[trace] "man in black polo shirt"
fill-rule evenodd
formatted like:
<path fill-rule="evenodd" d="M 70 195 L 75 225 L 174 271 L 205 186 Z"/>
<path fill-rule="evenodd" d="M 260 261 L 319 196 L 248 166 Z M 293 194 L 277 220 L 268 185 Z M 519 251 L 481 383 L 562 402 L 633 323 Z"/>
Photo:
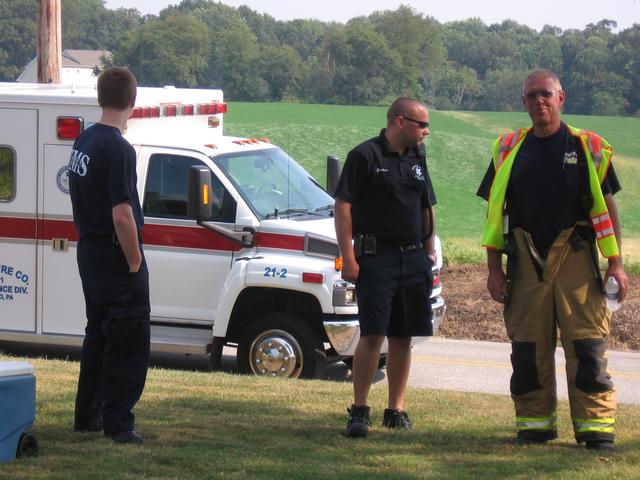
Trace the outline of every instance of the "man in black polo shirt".
<path fill-rule="evenodd" d="M 142 249 L 140 232 L 144 222 L 137 191 L 136 158 L 134 148 L 121 136 L 136 98 L 137 85 L 134 76 L 126 69 L 115 67 L 104 71 L 97 80 L 98 102 L 102 109 L 100 121 L 86 130 L 75 142 L 70 159 L 70 191 L 75 224 L 78 231 L 77 259 L 86 303 L 87 326 L 83 345 L 75 411 L 75 430 L 81 432 L 104 430 L 104 435 L 119 443 L 141 444 L 143 440 L 135 431 L 133 408 L 141 396 L 145 383 L 150 349 L 148 273 Z"/>
<path fill-rule="evenodd" d="M 411 428 L 411 423 L 404 409 L 404 401 L 411 360 L 411 337 L 431 335 L 431 315 L 429 298 L 432 281 L 431 269 L 435 260 L 435 225 L 432 207 L 436 201 L 426 166 L 426 156 L 423 141 L 429 133 L 429 114 L 425 105 L 418 100 L 402 97 L 393 102 L 387 113 L 387 128 L 382 130 L 379 136 L 362 143 L 349 153 L 336 190 L 335 225 L 343 263 L 342 278 L 356 284 L 361 335 L 353 360 L 354 402 L 350 409 L 346 435 L 350 437 L 365 437 L 370 424 L 367 398 L 377 368 L 382 342 L 388 337 L 387 371 L 389 387 L 388 407 L 384 413 L 383 425 L 392 428 Z"/>

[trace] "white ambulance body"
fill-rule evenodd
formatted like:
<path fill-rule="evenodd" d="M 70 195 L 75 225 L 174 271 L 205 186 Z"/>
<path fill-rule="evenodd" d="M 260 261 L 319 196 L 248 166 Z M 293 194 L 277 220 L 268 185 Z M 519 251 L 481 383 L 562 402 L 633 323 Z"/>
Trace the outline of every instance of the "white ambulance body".
<path fill-rule="evenodd" d="M 211 368 L 218 368 L 223 345 L 237 346 L 239 370 L 273 376 L 314 377 L 325 362 L 352 357 L 359 335 L 354 286 L 342 281 L 336 262 L 338 251 L 332 216 L 333 199 L 287 154 L 265 140 L 249 140 L 222 136 L 224 105 L 222 91 L 167 88 L 139 88 L 136 105 L 125 134 L 137 152 L 138 191 L 145 217 L 144 248 L 149 270 L 153 350 L 201 354 L 211 353 Z M 76 233 L 69 199 L 67 167 L 73 140 L 99 118 L 95 87 L 0 83 L 0 341 L 81 346 L 86 321 L 82 289 L 76 262 Z M 211 172 L 213 213 L 205 228 L 187 215 L 188 169 L 195 164 Z M 435 315 L 435 329 L 446 311 L 437 280 L 431 300 Z"/>

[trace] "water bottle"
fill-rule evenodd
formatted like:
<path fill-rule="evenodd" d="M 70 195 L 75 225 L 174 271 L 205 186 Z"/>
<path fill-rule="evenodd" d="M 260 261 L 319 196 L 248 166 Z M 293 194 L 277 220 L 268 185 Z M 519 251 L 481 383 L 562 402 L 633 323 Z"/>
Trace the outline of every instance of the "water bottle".
<path fill-rule="evenodd" d="M 613 276 L 609 276 L 605 284 L 605 296 L 608 309 L 613 312 L 617 311 L 621 306 L 620 302 L 618 298 L 619 292 L 619 284 Z"/>

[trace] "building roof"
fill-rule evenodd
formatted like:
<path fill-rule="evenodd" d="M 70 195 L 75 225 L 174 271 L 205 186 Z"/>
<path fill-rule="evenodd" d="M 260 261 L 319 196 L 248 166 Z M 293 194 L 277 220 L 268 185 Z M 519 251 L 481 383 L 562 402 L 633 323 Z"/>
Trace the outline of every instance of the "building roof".
<path fill-rule="evenodd" d="M 110 58 L 112 56 L 111 52 L 104 50 L 64 50 L 62 53 L 62 67 L 81 67 L 92 68 L 102 65 L 102 57 Z"/>

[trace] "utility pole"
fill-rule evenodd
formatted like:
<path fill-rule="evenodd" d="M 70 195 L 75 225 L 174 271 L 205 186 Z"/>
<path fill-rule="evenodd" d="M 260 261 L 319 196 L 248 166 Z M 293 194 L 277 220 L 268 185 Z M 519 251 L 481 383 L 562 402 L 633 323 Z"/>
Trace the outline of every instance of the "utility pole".
<path fill-rule="evenodd" d="M 62 57 L 61 34 L 61 0 L 37 0 L 36 8 L 37 32 L 37 61 L 38 83 L 60 83 Z"/>

